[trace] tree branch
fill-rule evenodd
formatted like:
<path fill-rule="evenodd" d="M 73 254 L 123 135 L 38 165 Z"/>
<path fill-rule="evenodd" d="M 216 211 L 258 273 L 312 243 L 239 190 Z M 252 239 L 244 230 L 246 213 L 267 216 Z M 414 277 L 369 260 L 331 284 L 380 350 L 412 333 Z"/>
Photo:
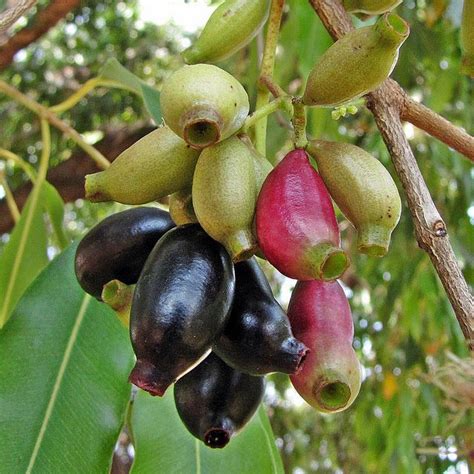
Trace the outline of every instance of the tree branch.
<path fill-rule="evenodd" d="M 71 202 L 84 197 L 84 179 L 85 175 L 101 171 L 85 152 L 77 151 L 72 157 L 48 171 L 47 177 L 47 181 L 57 188 L 58 191 L 65 202 Z M 105 136 L 95 147 L 104 154 L 109 161 L 113 161 L 120 153 L 136 141 L 154 129 L 156 127 L 145 126 L 141 125 L 132 131 L 127 127 L 120 129 L 112 129 L 107 131 Z M 12 217 L 8 210 L 7 204 L 5 199 L 0 200 L 0 235 L 10 231 L 14 224 Z M 26 183 L 14 191 L 14 198 L 20 209 L 23 207 L 32 188 L 31 183 Z"/>
<path fill-rule="evenodd" d="M 474 350 L 474 299 L 462 274 L 449 241 L 445 225 L 435 206 L 404 132 L 400 118 L 406 103 L 406 95 L 395 81 L 388 79 L 375 91 L 366 96 L 368 108 L 372 111 L 381 134 L 386 144 L 406 195 L 408 205 L 414 224 L 417 241 L 420 247 L 427 252 L 445 289 L 463 333 L 471 350 Z M 339 38 L 353 29 L 350 19 L 339 0 L 310 0 L 311 4 L 334 39 Z M 423 107 L 422 115 L 427 116 L 427 109 Z M 445 129 L 445 135 L 449 135 L 449 129 Z"/>
<path fill-rule="evenodd" d="M 70 11 L 79 5 L 80 0 L 52 0 L 47 6 L 36 15 L 34 23 L 32 26 L 22 29 L 9 39 L 5 44 L 0 47 L 0 71 L 6 68 L 12 61 L 15 54 L 19 51 L 38 39 L 44 34 L 60 20 Z M 33 1 L 29 0 L 29 3 L 36 3 Z M 1 22 L 0 24 L 0 33 L 1 31 Z"/>
<path fill-rule="evenodd" d="M 448 145 L 455 150 L 464 155 L 472 161 L 474 161 L 474 138 L 463 130 L 425 106 L 413 100 L 400 87 L 400 92 L 404 97 L 404 103 L 401 109 L 400 114 L 401 119 L 407 121 Z"/>
<path fill-rule="evenodd" d="M 18 0 L 16 4 L 10 8 L 9 8 L 0 14 L 0 35 L 6 31 L 22 16 L 30 9 L 33 7 L 37 0 Z"/>

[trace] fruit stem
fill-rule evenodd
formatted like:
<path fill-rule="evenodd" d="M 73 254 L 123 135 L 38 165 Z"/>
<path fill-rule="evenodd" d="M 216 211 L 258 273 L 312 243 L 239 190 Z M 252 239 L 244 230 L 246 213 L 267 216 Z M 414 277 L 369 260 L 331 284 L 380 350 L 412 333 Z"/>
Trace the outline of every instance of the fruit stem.
<path fill-rule="evenodd" d="M 303 149 L 307 146 L 308 142 L 306 134 L 306 112 L 305 107 L 302 102 L 302 97 L 294 97 L 292 101 L 294 113 L 293 114 L 292 121 L 294 129 L 294 141 L 295 147 Z"/>
<path fill-rule="evenodd" d="M 251 114 L 245 121 L 239 133 L 243 133 L 247 134 L 249 129 L 254 125 L 257 132 L 258 125 L 269 115 L 280 109 L 292 110 L 291 103 L 291 96 L 281 96 L 270 102 L 264 105 Z"/>
<path fill-rule="evenodd" d="M 133 286 L 130 286 L 118 280 L 112 280 L 104 285 L 101 296 L 103 301 L 116 312 L 118 318 L 125 327 L 129 326 L 130 313 L 133 294 Z"/>
<path fill-rule="evenodd" d="M 271 8 L 268 23 L 264 50 L 260 73 L 260 77 L 267 77 L 272 78 L 274 66 L 276 48 L 278 41 L 281 20 L 285 1 L 283 0 L 272 0 Z M 263 120 L 259 121 L 255 129 L 255 147 L 262 155 L 266 156 L 266 141 L 267 121 L 265 117 Z M 269 94 L 264 84 L 259 79 L 256 106 L 255 111 L 257 111 L 267 104 Z"/>

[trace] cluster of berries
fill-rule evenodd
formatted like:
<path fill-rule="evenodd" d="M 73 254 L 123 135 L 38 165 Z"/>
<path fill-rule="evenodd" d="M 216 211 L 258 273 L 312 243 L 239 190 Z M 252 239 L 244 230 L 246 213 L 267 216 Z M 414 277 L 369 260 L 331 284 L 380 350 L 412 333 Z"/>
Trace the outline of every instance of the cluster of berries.
<path fill-rule="evenodd" d="M 264 393 L 263 375 L 276 371 L 289 374 L 294 387 L 309 404 L 322 412 L 336 412 L 348 408 L 358 394 L 361 381 L 359 363 L 352 347 L 353 325 L 349 304 L 337 280 L 349 265 L 349 258 L 340 245 L 340 234 L 332 199 L 358 231 L 358 251 L 380 257 L 387 252 L 392 232 L 400 217 L 401 202 L 393 179 L 377 159 L 354 145 L 316 140 L 289 152 L 275 168 L 254 148 L 251 139 L 242 130 L 249 113 L 249 99 L 243 86 L 231 75 L 214 65 L 193 63 L 220 61 L 249 42 L 266 20 L 269 1 L 227 0 L 211 17 L 199 40 L 183 55 L 189 64 L 174 72 L 163 85 L 160 104 L 165 124 L 126 149 L 106 170 L 86 177 L 86 197 L 94 202 L 111 200 L 130 205 L 143 204 L 169 196 L 170 213 L 151 207 L 138 207 L 109 217 L 89 232 L 78 246 L 75 272 L 84 290 L 105 302 L 113 291 L 135 283 L 130 316 L 130 335 L 137 360 L 129 379 L 137 386 L 160 397 L 172 383 L 178 413 L 191 433 L 211 447 L 222 447 L 252 417 Z M 375 25 L 354 31 L 333 45 L 311 71 L 301 103 L 307 106 L 336 106 L 358 97 L 377 87 L 390 73 L 397 60 L 398 50 L 408 34 L 408 25 L 394 13 L 386 13 Z M 264 258 L 286 276 L 298 280 L 286 315 L 274 298 L 269 285 L 254 256 Z"/>

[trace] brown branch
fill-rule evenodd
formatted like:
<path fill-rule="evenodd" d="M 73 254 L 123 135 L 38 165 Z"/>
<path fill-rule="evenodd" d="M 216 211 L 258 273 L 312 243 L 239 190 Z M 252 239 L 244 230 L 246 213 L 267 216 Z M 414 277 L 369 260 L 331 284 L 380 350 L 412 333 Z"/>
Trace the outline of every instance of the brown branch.
<path fill-rule="evenodd" d="M 405 192 L 409 209 L 414 223 L 415 233 L 419 246 L 428 253 L 435 269 L 445 289 L 463 333 L 471 350 L 474 350 L 474 299 L 460 269 L 449 241 L 445 225 L 435 206 L 404 132 L 400 118 L 406 99 L 406 95 L 395 81 L 388 79 L 375 91 L 367 95 L 367 105 L 374 115 L 377 125 L 390 153 L 392 160 Z M 334 39 L 339 38 L 353 29 L 350 19 L 339 0 L 310 0 L 311 4 Z"/>
<path fill-rule="evenodd" d="M 401 91 L 405 100 L 400 112 L 401 119 L 407 121 L 448 145 L 455 150 L 464 155 L 472 161 L 474 161 L 474 138 L 463 130 L 425 106 L 415 101 L 408 96 L 405 91 Z"/>
<path fill-rule="evenodd" d="M 21 17 L 29 10 L 33 7 L 37 0 L 18 0 L 13 6 L 0 13 L 0 35 L 6 31 Z"/>
<path fill-rule="evenodd" d="M 84 175 L 96 172 L 100 170 L 95 163 L 86 153 L 78 150 L 71 158 L 55 167 L 50 169 L 47 176 L 47 180 L 56 187 L 65 202 L 71 202 L 84 197 Z M 124 150 L 147 133 L 151 131 L 155 127 L 143 126 L 132 131 L 129 128 L 109 130 L 105 136 L 95 147 L 104 154 L 108 160 L 112 161 Z M 11 230 L 14 224 L 14 222 L 8 210 L 6 201 L 4 199 L 0 201 L 0 235 Z M 31 190 L 31 183 L 26 183 L 18 188 L 13 194 L 16 202 L 21 209 L 24 205 Z"/>
<path fill-rule="evenodd" d="M 70 11 L 79 5 L 80 0 L 52 0 L 50 4 L 38 13 L 35 18 L 34 24 L 21 30 L 9 39 L 5 44 L 0 47 L 0 70 L 5 69 L 12 61 L 15 54 L 19 51 L 38 39 L 44 34 L 60 20 Z"/>

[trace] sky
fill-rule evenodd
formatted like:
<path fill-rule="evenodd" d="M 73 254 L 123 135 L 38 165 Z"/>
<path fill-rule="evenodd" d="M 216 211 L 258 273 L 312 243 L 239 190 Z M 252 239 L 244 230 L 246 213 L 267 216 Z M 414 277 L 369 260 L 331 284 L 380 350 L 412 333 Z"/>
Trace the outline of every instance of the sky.
<path fill-rule="evenodd" d="M 142 20 L 154 23 L 158 25 L 163 25 L 171 22 L 181 27 L 188 32 L 192 32 L 203 26 L 210 15 L 216 6 L 209 7 L 207 0 L 195 0 L 186 4 L 184 0 L 139 0 Z"/>

